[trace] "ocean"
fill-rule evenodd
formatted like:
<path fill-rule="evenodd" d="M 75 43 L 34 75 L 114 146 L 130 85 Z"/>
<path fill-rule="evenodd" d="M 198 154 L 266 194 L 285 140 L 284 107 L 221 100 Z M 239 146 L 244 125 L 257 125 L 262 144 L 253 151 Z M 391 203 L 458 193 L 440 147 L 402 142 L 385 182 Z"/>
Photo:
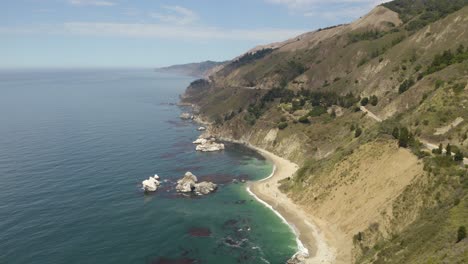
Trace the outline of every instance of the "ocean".
<path fill-rule="evenodd" d="M 253 151 L 238 145 L 228 144 L 225 151 L 214 153 L 197 153 L 192 142 L 199 135 L 196 124 L 177 118 L 183 110 L 177 106 L 178 97 L 193 78 L 189 77 L 157 73 L 149 69 L 85 69 L 79 70 L 0 70 L 0 263 L 255 263 L 283 263 L 297 251 L 296 238 L 287 225 L 270 210 L 250 196 L 241 180 L 257 180 L 269 176 L 273 165 Z M 175 192 L 174 183 L 189 170 L 201 180 L 213 181 L 220 186 L 215 193 L 201 197 L 185 196 Z M 141 181 L 156 173 L 165 181 L 157 192 L 146 195 L 141 189 Z"/>

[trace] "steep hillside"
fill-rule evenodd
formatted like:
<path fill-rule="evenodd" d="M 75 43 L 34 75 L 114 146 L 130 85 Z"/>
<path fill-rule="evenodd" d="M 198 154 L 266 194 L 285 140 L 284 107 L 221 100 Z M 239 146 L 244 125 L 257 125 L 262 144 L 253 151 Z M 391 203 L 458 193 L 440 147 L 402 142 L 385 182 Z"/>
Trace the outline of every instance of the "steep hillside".
<path fill-rule="evenodd" d="M 340 256 L 352 256 L 348 262 L 369 263 L 468 263 L 468 240 L 457 241 L 457 229 L 468 225 L 467 208 L 468 173 L 463 162 L 464 153 L 468 153 L 468 0 L 396 0 L 377 7 L 355 22 L 309 32 L 289 40 L 255 48 L 231 61 L 206 79 L 194 81 L 181 98 L 182 102 L 192 104 L 202 120 L 213 123 L 210 131 L 216 135 L 245 141 L 297 162 L 302 167 L 293 178 L 283 183 L 283 190 L 299 204 L 325 222 L 333 226 L 353 245 L 353 249 L 337 249 Z M 430 151 L 429 147 L 434 145 L 441 148 Z"/>

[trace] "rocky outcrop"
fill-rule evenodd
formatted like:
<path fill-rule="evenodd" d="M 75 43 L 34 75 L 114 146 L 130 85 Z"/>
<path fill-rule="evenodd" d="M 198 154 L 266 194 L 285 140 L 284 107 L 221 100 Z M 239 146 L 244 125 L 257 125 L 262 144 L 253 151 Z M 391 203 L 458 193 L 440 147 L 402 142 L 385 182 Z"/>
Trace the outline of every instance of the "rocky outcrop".
<path fill-rule="evenodd" d="M 177 181 L 176 191 L 186 193 L 191 192 L 195 189 L 195 185 L 198 180 L 197 177 L 190 172 L 186 172 L 183 178 Z"/>
<path fill-rule="evenodd" d="M 181 119 L 185 120 L 189 120 L 193 119 L 193 115 L 192 115 L 189 113 L 185 112 L 181 114 L 180 117 Z"/>
<path fill-rule="evenodd" d="M 211 182 L 208 182 L 205 181 L 195 184 L 195 188 L 194 190 L 195 194 L 200 195 L 205 195 L 210 193 L 216 190 L 217 186 L 217 185 Z"/>
<path fill-rule="evenodd" d="M 305 263 L 306 259 L 306 256 L 300 253 L 295 254 L 291 259 L 290 259 L 285 263 L 289 264 L 301 264 Z"/>
<path fill-rule="evenodd" d="M 182 179 L 178 180 L 176 188 L 177 192 L 188 193 L 194 193 L 197 195 L 205 195 L 210 193 L 216 190 L 217 186 L 217 185 L 211 182 L 207 182 L 205 181 L 198 183 L 196 182 L 198 181 L 197 177 L 190 172 L 187 172 Z"/>
<path fill-rule="evenodd" d="M 198 151 L 207 152 L 211 152 L 218 151 L 226 149 L 225 148 L 224 144 L 215 142 L 215 138 L 214 140 L 213 138 L 208 140 L 206 139 L 200 139 L 199 143 L 195 143 L 196 141 L 193 143 L 198 144 L 195 149 Z"/>
<path fill-rule="evenodd" d="M 142 189 L 146 192 L 152 192 L 156 191 L 158 187 L 160 184 L 159 180 L 159 176 L 155 174 L 152 178 L 151 176 L 146 180 L 142 181 Z"/>
<path fill-rule="evenodd" d="M 193 144 L 206 144 L 208 140 L 204 138 L 198 138 L 197 140 L 193 141 Z"/>

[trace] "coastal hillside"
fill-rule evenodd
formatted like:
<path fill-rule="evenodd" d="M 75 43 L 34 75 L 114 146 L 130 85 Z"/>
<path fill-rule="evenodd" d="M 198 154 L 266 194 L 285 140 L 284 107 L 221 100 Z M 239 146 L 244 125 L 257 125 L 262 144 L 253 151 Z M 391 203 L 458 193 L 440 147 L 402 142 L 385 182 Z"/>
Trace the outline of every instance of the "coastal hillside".
<path fill-rule="evenodd" d="M 204 61 L 205 62 L 193 63 L 183 64 L 168 66 L 166 67 L 156 68 L 155 71 L 160 72 L 174 73 L 197 77 L 206 77 L 212 74 L 218 70 L 226 62 Z"/>
<path fill-rule="evenodd" d="M 193 81 L 181 98 L 182 103 L 193 105 L 195 114 L 203 121 L 211 124 L 208 132 L 219 137 L 238 140 L 265 149 L 296 163 L 301 166 L 294 176 L 281 181 L 281 190 L 313 217 L 314 222 L 327 234 L 328 243 L 337 251 L 336 263 L 468 263 L 468 241 L 465 237 L 468 224 L 468 174 L 466 170 L 468 147 L 468 0 L 395 0 L 376 7 L 368 14 L 351 23 L 319 29 L 285 41 L 257 47 L 229 61 L 205 78 Z"/>

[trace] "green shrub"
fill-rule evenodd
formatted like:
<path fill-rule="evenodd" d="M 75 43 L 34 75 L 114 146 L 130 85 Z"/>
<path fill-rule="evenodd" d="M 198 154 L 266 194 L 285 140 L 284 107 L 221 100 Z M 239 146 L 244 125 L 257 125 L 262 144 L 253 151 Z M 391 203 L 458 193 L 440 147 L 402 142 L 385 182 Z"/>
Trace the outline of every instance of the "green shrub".
<path fill-rule="evenodd" d="M 278 124 L 278 128 L 281 130 L 285 129 L 288 125 L 289 124 L 285 122 L 281 122 Z"/>
<path fill-rule="evenodd" d="M 355 135 L 354 135 L 356 138 L 360 136 L 362 133 L 362 129 L 358 127 L 357 127 L 355 131 Z"/>
<path fill-rule="evenodd" d="M 399 128 L 397 127 L 395 127 L 392 132 L 392 135 L 395 139 L 399 139 L 399 133 L 400 135 L 399 131 Z"/>
<path fill-rule="evenodd" d="M 408 130 L 408 129 L 403 127 L 403 128 L 400 129 L 399 138 L 399 143 L 398 141 L 399 147 L 407 148 L 409 143 L 410 138 L 410 134 Z"/>
<path fill-rule="evenodd" d="M 456 154 L 455 152 L 454 160 L 458 162 L 463 161 L 464 157 L 463 153 L 459 150 L 457 150 Z"/>
<path fill-rule="evenodd" d="M 443 80 L 439 80 L 439 79 L 435 81 L 435 89 L 437 89 L 444 85 L 444 81 Z"/>
<path fill-rule="evenodd" d="M 361 102 L 360 102 L 362 106 L 366 106 L 369 102 L 369 98 L 367 97 L 363 97 L 365 98 L 362 98 Z"/>
<path fill-rule="evenodd" d="M 302 116 L 297 120 L 300 122 L 305 124 L 309 123 L 308 115 L 304 115 L 306 116 Z"/>
<path fill-rule="evenodd" d="M 406 91 L 412 86 L 415 84 L 414 80 L 412 79 L 409 79 L 405 80 L 400 84 L 398 92 L 400 93 L 398 94 L 401 94 Z"/>
<path fill-rule="evenodd" d="M 466 238 L 466 230 L 465 226 L 461 226 L 458 228 L 457 235 L 457 243 L 461 241 L 465 238 Z"/>
<path fill-rule="evenodd" d="M 378 104 L 378 100 L 377 96 L 373 95 L 370 97 L 370 104 L 374 106 L 376 106 Z"/>
<path fill-rule="evenodd" d="M 446 147 L 446 153 L 444 153 L 448 156 L 451 156 L 452 152 L 451 151 L 451 145 L 448 143 Z"/>
<path fill-rule="evenodd" d="M 310 111 L 309 112 L 309 116 L 316 117 L 321 115 L 327 112 L 326 108 L 321 106 L 316 106 Z"/>

